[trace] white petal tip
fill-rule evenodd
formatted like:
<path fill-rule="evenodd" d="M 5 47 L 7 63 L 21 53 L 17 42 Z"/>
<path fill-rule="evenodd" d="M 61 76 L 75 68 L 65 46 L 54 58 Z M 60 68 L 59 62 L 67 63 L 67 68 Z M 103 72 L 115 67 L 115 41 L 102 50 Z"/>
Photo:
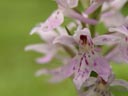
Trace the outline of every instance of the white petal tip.
<path fill-rule="evenodd" d="M 44 69 L 42 70 L 40 70 L 35 73 L 35 76 L 39 77 L 39 76 L 43 75 L 48 74 L 48 70 Z"/>
<path fill-rule="evenodd" d="M 30 50 L 29 47 L 25 47 L 24 49 L 25 51 L 29 51 Z"/>

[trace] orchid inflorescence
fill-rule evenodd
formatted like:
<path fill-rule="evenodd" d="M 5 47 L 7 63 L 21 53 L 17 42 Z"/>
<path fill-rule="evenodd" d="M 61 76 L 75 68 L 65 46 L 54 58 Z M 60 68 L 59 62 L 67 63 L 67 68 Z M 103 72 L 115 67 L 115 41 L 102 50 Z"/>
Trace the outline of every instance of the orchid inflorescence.
<path fill-rule="evenodd" d="M 37 63 L 41 64 L 45 64 L 50 62 L 55 58 L 60 61 L 63 65 L 57 68 L 53 69 L 48 69 L 44 68 L 36 72 L 36 76 L 44 75 L 48 74 L 52 76 L 49 82 L 59 82 L 67 78 L 72 78 L 75 85 L 79 96 L 112 96 L 110 88 L 112 86 L 122 86 L 128 89 L 128 82 L 120 79 L 116 79 L 111 67 L 110 62 L 121 63 L 128 63 L 128 16 L 124 16 L 121 12 L 121 9 L 124 7 L 128 0 L 55 0 L 58 6 L 58 7 L 45 22 L 38 24 L 38 26 L 34 27 L 30 33 L 31 34 L 38 34 L 44 42 L 41 44 L 30 45 L 25 48 L 26 51 L 31 50 L 44 54 L 41 58 L 36 59 Z M 106 29 L 104 33 L 96 32 L 96 26 L 101 23 L 102 23 Z M 71 19 L 67 25 L 65 22 L 65 18 Z M 105 49 L 107 53 L 103 53 L 104 47 L 102 46 L 108 46 Z M 82 10 L 78 10 L 80 6 Z M 64 53 L 68 53 L 65 56 Z"/>

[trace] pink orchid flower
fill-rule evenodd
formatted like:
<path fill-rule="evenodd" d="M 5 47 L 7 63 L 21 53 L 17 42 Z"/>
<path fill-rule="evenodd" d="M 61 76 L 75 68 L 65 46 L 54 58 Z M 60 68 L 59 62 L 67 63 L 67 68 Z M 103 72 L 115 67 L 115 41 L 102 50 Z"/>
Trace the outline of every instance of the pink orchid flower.
<path fill-rule="evenodd" d="M 60 81 L 68 77 L 73 75 L 74 77 L 74 79 L 73 80 L 77 88 L 80 89 L 80 88 L 84 81 L 88 79 L 89 78 L 92 71 L 96 72 L 101 78 L 107 82 L 108 78 L 109 74 L 110 76 L 111 70 L 110 65 L 108 63 L 95 49 L 94 44 L 90 35 L 90 33 L 88 29 L 86 27 L 85 29 L 77 30 L 74 36 L 61 36 L 59 37 L 54 40 L 54 44 L 58 44 L 71 45 L 79 46 L 79 50 L 75 57 L 70 60 L 69 64 L 68 64 L 63 67 L 58 68 L 54 70 L 51 70 L 43 69 L 37 72 L 38 75 L 45 74 L 52 74 L 53 76 L 54 77 L 50 80 L 57 82 L 55 81 Z"/>
<path fill-rule="evenodd" d="M 110 27 L 109 30 L 110 32 L 114 32 L 113 34 L 103 35 L 95 37 L 94 40 L 95 44 L 99 45 L 98 44 L 102 45 L 106 44 L 104 45 L 109 45 L 109 46 L 113 45 L 116 47 L 106 55 L 106 59 L 110 61 L 111 60 L 119 63 L 123 62 L 128 63 L 128 26 L 127 28 L 128 24 L 126 23 L 122 25 L 117 27 Z"/>
<path fill-rule="evenodd" d="M 65 51 L 61 48 L 57 48 L 59 47 L 52 43 L 54 42 L 52 41 L 56 40 L 54 39 L 60 36 L 61 36 L 65 35 L 64 36 L 68 35 L 67 31 L 62 27 L 57 27 L 55 32 L 55 30 L 53 30 L 48 32 L 44 32 L 44 30 L 42 30 L 42 26 L 45 24 L 43 23 L 39 24 L 38 26 L 34 27 L 30 33 L 30 34 L 35 33 L 39 35 L 44 42 L 45 43 L 36 44 L 28 45 L 25 49 L 26 51 L 30 51 L 30 50 L 38 52 L 44 54 L 44 56 L 40 58 L 36 58 L 38 59 L 36 61 L 40 64 L 44 64 L 49 62 L 53 59 L 52 58 L 56 57 L 57 52 L 60 51 Z M 71 23 L 66 26 L 70 29 L 70 30 L 75 27 L 76 27 L 76 24 L 75 23 Z M 75 48 L 71 47 L 73 46 L 68 46 L 74 50 L 75 52 Z"/>
<path fill-rule="evenodd" d="M 109 77 L 108 82 L 104 82 L 104 80 L 102 80 L 102 79 L 98 77 L 99 78 L 93 78 L 95 77 L 87 79 L 83 85 L 82 87 L 88 89 L 87 90 L 86 92 L 81 90 L 83 89 L 81 88 L 82 89 L 78 91 L 79 95 L 80 96 L 113 96 L 111 91 L 110 88 L 110 87 L 115 86 L 121 86 L 127 89 L 128 91 L 128 82 L 124 80 L 119 79 L 115 79 L 115 77 L 112 73 Z"/>

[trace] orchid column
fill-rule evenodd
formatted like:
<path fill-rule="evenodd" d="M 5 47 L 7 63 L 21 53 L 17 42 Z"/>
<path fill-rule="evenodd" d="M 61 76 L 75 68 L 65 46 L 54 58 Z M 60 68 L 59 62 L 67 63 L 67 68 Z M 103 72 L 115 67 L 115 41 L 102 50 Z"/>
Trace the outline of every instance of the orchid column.
<path fill-rule="evenodd" d="M 78 92 L 78 96 L 112 96 L 112 93 L 110 89 L 111 86 L 122 86 L 128 89 L 128 82 L 120 79 L 116 79 L 114 73 L 112 72 L 112 68 L 110 64 L 111 61 L 115 61 L 117 63 L 121 63 L 123 62 L 128 63 L 128 17 L 123 15 L 120 11 L 122 7 L 124 7 L 128 0 L 121 0 L 123 1 L 117 0 L 55 0 L 58 6 L 58 7 L 45 22 L 41 23 L 37 26 L 33 28 L 30 34 L 38 34 L 45 43 L 39 44 L 30 45 L 25 48 L 26 51 L 32 50 L 44 54 L 44 56 L 36 59 L 37 63 L 44 64 L 49 62 L 53 63 L 50 61 L 55 58 L 60 61 L 63 65 L 55 69 L 48 69 L 44 68 L 36 72 L 36 76 L 45 75 L 51 75 L 52 77 L 49 82 L 59 82 L 67 78 L 71 78 L 75 84 L 77 92 Z M 107 30 L 100 36 L 101 32 L 96 32 L 96 28 L 99 23 L 103 23 Z M 68 24 L 65 23 L 65 17 L 70 19 Z M 104 45 L 109 47 L 106 48 L 107 52 L 103 53 L 104 48 L 103 47 Z M 65 52 L 68 53 L 69 56 L 64 55 Z M 80 9 L 82 10 L 77 10 Z"/>

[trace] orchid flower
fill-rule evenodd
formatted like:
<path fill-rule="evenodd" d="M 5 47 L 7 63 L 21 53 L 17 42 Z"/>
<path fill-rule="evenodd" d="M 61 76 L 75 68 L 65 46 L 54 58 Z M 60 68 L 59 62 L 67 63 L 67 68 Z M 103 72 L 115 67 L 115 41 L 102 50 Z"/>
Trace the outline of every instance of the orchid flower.
<path fill-rule="evenodd" d="M 125 18 L 121 12 L 120 11 L 121 9 L 128 0 L 114 0 L 110 2 L 105 2 L 102 6 L 102 12 L 100 20 L 104 23 L 106 27 L 116 26 L 120 26 L 121 25 L 125 22 Z"/>
<path fill-rule="evenodd" d="M 79 30 L 76 33 L 73 37 L 71 36 L 61 36 L 55 39 L 54 42 L 56 44 L 58 44 L 71 45 L 71 44 L 79 46 L 79 50 L 75 57 L 74 58 L 70 60 L 69 64 L 66 65 L 66 66 L 50 71 L 52 70 L 47 70 L 47 71 L 44 69 L 41 71 L 39 71 L 40 75 L 42 72 L 42 74 L 47 73 L 54 74 L 54 79 L 58 78 L 62 80 L 62 78 L 66 78 L 74 74 L 74 78 L 73 80 L 76 85 L 76 86 L 79 90 L 81 86 L 86 79 L 88 79 L 92 71 L 96 72 L 98 75 L 106 81 L 108 80 L 108 76 L 110 75 L 111 71 L 111 70 L 110 66 L 106 60 L 95 51 L 94 45 L 91 38 L 89 30 L 86 27 L 85 29 Z M 60 70 L 58 71 L 56 73 L 56 70 Z M 57 81 L 59 80 L 54 80 Z M 45 72 L 43 71 L 45 70 Z"/>
<path fill-rule="evenodd" d="M 41 64 L 47 63 L 51 61 L 53 57 L 55 57 L 58 51 L 61 50 L 62 52 L 62 49 L 58 48 L 59 47 L 54 44 L 53 43 L 54 39 L 62 35 L 63 36 L 68 35 L 67 31 L 63 28 L 62 27 L 58 27 L 55 29 L 59 32 L 57 34 L 57 32 L 53 30 L 48 32 L 42 32 L 45 30 L 42 30 L 43 23 L 41 23 L 41 24 L 33 28 L 31 32 L 30 31 L 30 35 L 31 33 L 35 33 L 39 35 L 44 42 L 45 43 L 36 44 L 32 45 L 28 45 L 25 49 L 27 51 L 28 51 L 32 50 L 46 55 L 40 58 L 36 58 L 38 59 L 36 61 Z M 75 23 L 69 23 L 67 27 L 71 30 L 72 28 L 76 27 Z M 74 50 L 75 52 L 75 48 L 71 47 L 73 46 L 68 46 Z"/>
<path fill-rule="evenodd" d="M 107 57 L 109 60 L 113 60 L 120 63 L 121 62 L 123 62 L 128 63 L 128 24 L 124 24 L 118 27 L 112 28 L 109 29 L 110 32 L 116 32 L 120 38 L 120 39 L 117 46 L 112 52 L 107 55 Z M 114 56 L 115 55 L 118 57 L 114 58 Z"/>
<path fill-rule="evenodd" d="M 96 20 L 90 19 L 84 17 L 80 14 L 74 10 L 71 8 L 73 8 L 77 7 L 78 3 L 78 0 L 56 0 L 56 1 L 58 5 L 58 9 L 54 11 L 51 15 L 52 16 L 48 16 L 50 17 L 43 23 L 42 27 L 42 31 L 46 32 L 49 31 L 50 31 L 60 26 L 64 21 L 64 16 L 67 16 L 75 19 L 76 20 L 80 20 L 82 22 L 90 24 L 96 24 L 97 22 Z M 30 33 L 33 34 L 33 33 L 34 32 Z"/>
<path fill-rule="evenodd" d="M 37 62 L 41 64 L 47 63 L 51 61 L 54 57 L 60 62 L 60 66 L 54 69 L 44 68 L 41 69 L 36 72 L 36 76 L 45 75 L 51 75 L 50 82 L 54 83 L 59 82 L 67 78 L 71 78 L 78 92 L 78 96 L 113 96 L 110 89 L 111 86 L 122 86 L 128 89 L 128 82 L 124 80 L 116 79 L 112 72 L 111 66 L 108 62 L 114 61 L 120 63 L 124 62 L 128 64 L 128 20 L 128 16 L 123 16 L 120 11 L 121 9 L 127 1 L 127 0 L 87 0 L 79 2 L 81 0 L 54 0 L 57 4 L 58 8 L 49 16 L 47 20 L 32 29 L 30 33 L 31 35 L 35 33 L 40 36 L 43 41 L 39 44 L 28 45 L 25 49 L 27 51 L 32 50 L 43 54 L 42 58 L 37 58 Z M 99 35 L 96 33 L 97 27 L 96 25 L 99 21 L 104 23 L 109 32 L 105 33 L 106 34 Z M 74 21 L 66 25 L 64 17 L 68 17 Z M 102 54 L 103 45 L 107 45 L 108 49 L 105 53 Z M 63 22 L 65 27 L 65 28 L 61 26 Z M 78 10 L 83 8 L 86 11 Z M 85 1 L 87 4 L 83 5 Z M 90 1 L 90 5 L 88 5 L 89 1 Z M 88 18 L 92 16 L 94 18 Z"/>
<path fill-rule="evenodd" d="M 124 80 L 119 79 L 115 79 L 115 77 L 112 73 L 109 77 L 109 78 L 108 82 L 103 82 L 105 81 L 101 78 L 100 77 L 96 78 L 92 77 L 94 78 L 88 78 L 90 79 L 86 80 L 82 87 L 84 87 L 80 89 L 82 90 L 77 91 L 79 92 L 79 96 L 113 96 L 111 91 L 110 88 L 110 87 L 115 86 L 121 86 L 127 89 L 128 91 L 128 82 Z M 85 90 L 85 87 L 87 91 L 85 93 L 82 89 L 84 88 Z"/>
<path fill-rule="evenodd" d="M 120 63 L 123 61 L 123 62 L 128 63 L 128 53 L 127 55 L 128 51 L 128 27 L 127 29 L 128 24 L 127 23 L 122 25 L 117 27 L 113 27 L 109 28 L 110 33 L 111 32 L 116 32 L 112 34 L 98 36 L 94 38 L 94 42 L 98 45 L 98 44 L 103 45 L 105 44 L 111 46 L 109 45 L 114 45 L 116 46 L 111 52 L 106 55 L 107 60 L 110 60 L 108 61 L 112 60 L 117 62 Z"/>
<path fill-rule="evenodd" d="M 102 14 L 100 19 L 102 23 L 103 22 L 105 25 L 105 26 L 109 28 L 110 27 L 114 26 L 118 26 L 122 25 L 125 21 L 125 17 L 118 11 L 117 11 L 112 10 L 108 11 Z"/>

